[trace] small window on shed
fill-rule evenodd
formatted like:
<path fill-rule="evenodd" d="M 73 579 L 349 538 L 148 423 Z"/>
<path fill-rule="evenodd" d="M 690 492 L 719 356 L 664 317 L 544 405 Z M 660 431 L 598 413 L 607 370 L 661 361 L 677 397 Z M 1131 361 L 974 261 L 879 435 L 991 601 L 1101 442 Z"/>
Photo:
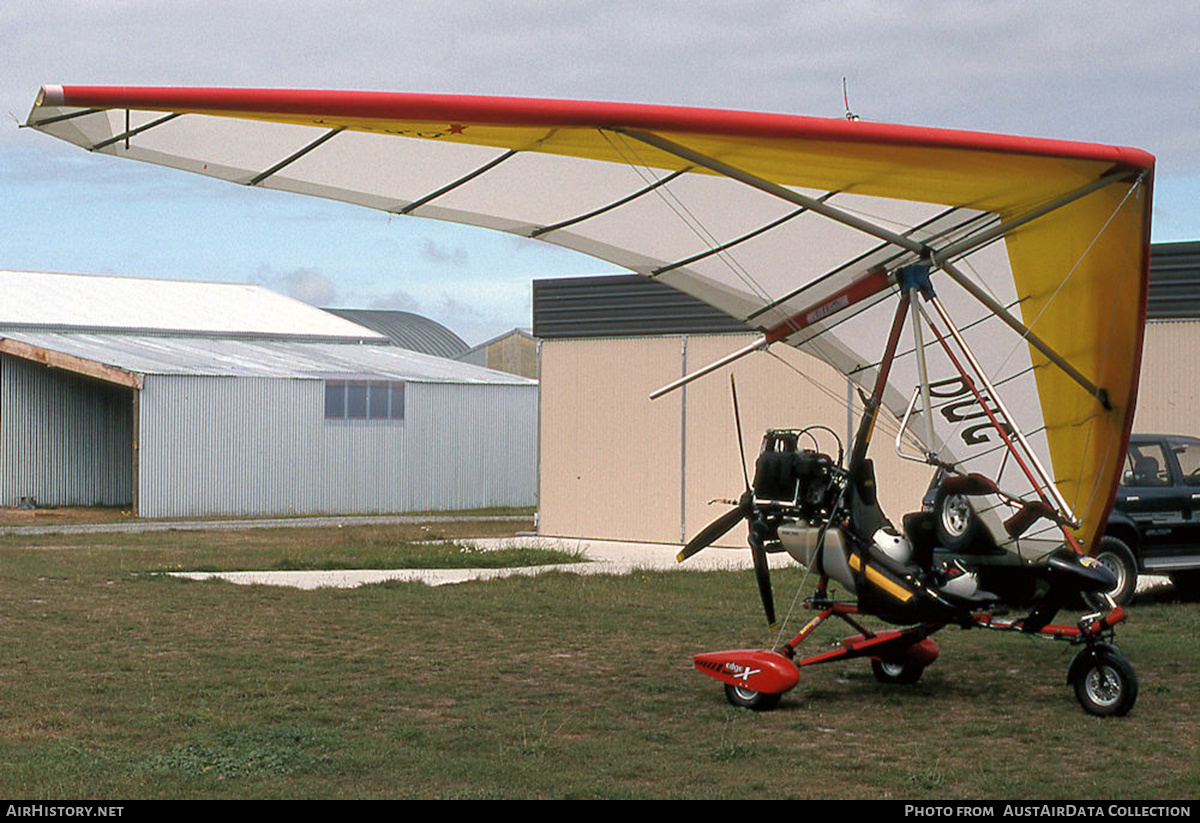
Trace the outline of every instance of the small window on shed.
<path fill-rule="evenodd" d="M 364 382 L 347 382 L 347 394 L 346 417 L 350 419 L 366 419 L 368 415 L 368 384 Z"/>
<path fill-rule="evenodd" d="M 325 386 L 325 418 L 330 419 L 344 419 L 346 415 L 346 385 L 344 381 L 326 381 Z"/>
<path fill-rule="evenodd" d="M 397 420 L 403 420 L 405 413 L 405 383 L 401 382 L 394 382 L 390 384 L 391 396 L 389 415 L 390 419 Z"/>
<path fill-rule="evenodd" d="M 389 382 L 374 381 L 369 384 L 368 391 L 368 407 L 366 416 L 370 419 L 389 419 Z"/>
<path fill-rule="evenodd" d="M 388 381 L 325 381 L 325 418 L 331 420 L 368 420 L 395 421 L 404 419 L 404 383 Z"/>

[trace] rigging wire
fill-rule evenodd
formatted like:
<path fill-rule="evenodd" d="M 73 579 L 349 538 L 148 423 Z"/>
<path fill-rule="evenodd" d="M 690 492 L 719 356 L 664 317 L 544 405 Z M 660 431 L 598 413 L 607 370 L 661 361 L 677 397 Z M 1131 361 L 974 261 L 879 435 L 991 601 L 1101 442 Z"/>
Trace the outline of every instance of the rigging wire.
<path fill-rule="evenodd" d="M 1089 250 L 1099 239 L 1099 234 L 1104 232 L 1114 219 L 1119 211 L 1123 209 L 1135 190 L 1141 190 L 1141 178 L 1138 178 L 1111 214 L 1103 227 L 1089 246 Z M 1099 369 L 1102 374 L 1112 352 L 1114 335 L 1107 335 L 1104 346 L 1101 351 Z M 1129 235 L 1121 247 L 1125 250 L 1124 260 L 1129 261 L 1130 249 L 1134 247 L 1133 238 Z M 1086 506 L 1090 507 L 1094 502 L 1099 491 L 1098 484 L 1093 482 Z M 1112 327 L 1111 318 L 1115 316 L 1119 303 L 1118 299 L 1113 299 L 1109 305 L 1110 322 L 1107 327 Z M 1116 465 L 1121 458 L 1116 455 L 1108 454 L 1103 462 L 1109 465 Z M 1076 491 L 1076 499 L 1071 502 L 1073 506 L 1077 505 L 1082 490 L 1082 483 Z M 1088 422 L 1089 431 L 1094 427 L 1097 415 L 1093 415 Z M 1082 477 L 1084 454 L 1081 452 L 1081 462 L 1078 475 Z M 1129 230 L 1131 236 L 1134 230 L 1131 223 Z"/>
<path fill-rule="evenodd" d="M 795 373 L 821 394 L 836 403 L 841 410 L 860 415 L 863 409 L 861 403 L 848 402 L 845 396 L 841 395 L 821 383 L 801 369 L 782 357 L 777 352 L 766 348 L 766 353 L 777 360 L 787 368 Z M 880 411 L 886 410 L 886 414 L 880 414 L 875 424 L 878 431 L 894 438 L 900 431 L 900 423 L 892 414 L 890 408 L 883 406 Z M 921 442 L 913 435 L 906 432 L 906 442 L 915 449 Z"/>
<path fill-rule="evenodd" d="M 1087 244 L 1080 252 L 1071 266 L 1044 302 L 1037 314 L 1025 325 L 1031 333 L 1062 293 L 1099 241 L 1136 192 L 1141 192 L 1143 179 L 1140 175 L 1132 183 Z M 1104 367 L 1112 353 L 1113 336 L 1106 337 L 1106 345 L 1102 348 L 1097 371 L 1103 373 Z M 1021 350 L 1021 343 L 1027 339 L 1021 334 L 1000 363 L 1001 368 Z M 1080 462 L 1074 474 L 1078 477 L 1083 477 L 1087 453 L 1086 449 L 1080 453 Z M 1076 489 L 1071 504 L 1073 508 L 1078 506 L 1081 496 L 1085 491 L 1081 483 Z M 1088 506 L 1094 500 L 1098 490 L 1093 483 L 1088 493 Z M 1110 317 L 1117 310 L 1118 302 L 1114 300 L 1109 303 Z M 1088 419 L 1085 425 L 1094 426 L 1097 415 L 1093 414 Z M 1128 251 L 1132 243 L 1126 242 L 1122 247 Z M 1019 299 L 1018 304 L 1025 303 Z"/>
<path fill-rule="evenodd" d="M 778 651 L 779 646 L 783 639 L 787 634 L 785 630 L 797 608 L 798 605 L 801 601 L 801 594 L 808 579 L 811 573 L 811 569 L 805 565 L 803 574 L 790 603 L 787 611 L 779 623 L 779 629 L 774 634 L 774 638 L 772 647 L 772 651 Z M 821 540 L 823 545 L 824 533 L 822 534 Z"/>
<path fill-rule="evenodd" d="M 766 303 L 772 302 L 771 295 L 734 256 L 728 249 L 721 248 L 722 242 L 669 186 L 659 186 L 653 190 L 665 207 L 678 217 L 681 223 L 711 250 L 716 249 L 715 256 L 722 261 L 735 278 L 748 288 L 755 296 Z M 635 173 L 648 184 L 657 179 L 651 166 L 641 158 L 637 148 L 622 134 L 618 143 L 614 141 L 613 134 L 601 128 L 600 133 L 613 149 Z M 781 308 L 778 312 L 780 319 L 786 319 L 786 313 Z"/>

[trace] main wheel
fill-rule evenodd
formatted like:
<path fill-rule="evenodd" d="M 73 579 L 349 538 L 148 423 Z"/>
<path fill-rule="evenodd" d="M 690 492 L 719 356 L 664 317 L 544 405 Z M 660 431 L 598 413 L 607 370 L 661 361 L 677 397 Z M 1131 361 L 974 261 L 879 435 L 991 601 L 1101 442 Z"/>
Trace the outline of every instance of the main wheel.
<path fill-rule="evenodd" d="M 1136 675 L 1130 663 L 1122 656 L 1109 648 L 1082 651 L 1072 663 L 1070 677 L 1077 699 L 1086 712 L 1098 716 L 1123 716 L 1131 710 L 1137 698 L 1138 684 Z"/>
<path fill-rule="evenodd" d="M 939 489 L 934 500 L 935 530 L 938 543 L 943 547 L 953 552 L 964 551 L 973 541 L 977 525 L 976 515 L 966 495 L 948 492 L 944 489 Z"/>
<path fill-rule="evenodd" d="M 878 682 L 889 684 L 910 684 L 916 682 L 921 676 L 925 667 L 903 662 L 891 662 L 882 660 L 872 659 L 871 664 L 872 672 Z"/>
<path fill-rule="evenodd" d="M 1138 572 L 1136 560 L 1128 545 L 1117 537 L 1105 535 L 1101 540 L 1098 550 L 1094 556 L 1096 560 L 1113 572 L 1117 579 L 1116 584 L 1108 593 L 1117 604 L 1123 606 L 1131 601 L 1136 590 Z M 1102 605 L 1099 597 L 1095 593 L 1083 593 L 1084 602 L 1091 608 L 1098 608 Z"/>
<path fill-rule="evenodd" d="M 759 692 L 745 687 L 726 684 L 725 689 L 726 698 L 731 705 L 741 708 L 746 708 L 756 711 L 770 711 L 777 707 L 782 695 Z"/>

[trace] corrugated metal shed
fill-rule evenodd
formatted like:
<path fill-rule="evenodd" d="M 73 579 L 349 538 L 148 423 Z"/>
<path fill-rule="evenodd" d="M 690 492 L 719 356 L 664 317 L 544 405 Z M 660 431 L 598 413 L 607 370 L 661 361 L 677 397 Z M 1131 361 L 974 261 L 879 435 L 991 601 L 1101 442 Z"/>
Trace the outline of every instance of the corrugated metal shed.
<path fill-rule="evenodd" d="M 446 358 L 456 358 L 470 348 L 465 341 L 445 326 L 431 319 L 410 312 L 395 310 L 358 309 L 326 309 L 326 311 L 386 335 L 392 343 L 402 348 Z"/>
<path fill-rule="evenodd" d="M 403 420 L 329 420 L 324 416 L 325 390 L 321 380 L 244 377 L 151 376 L 140 394 L 138 514 L 145 517 L 239 516 L 393 512 L 533 505 L 536 493 L 536 386 L 513 384 L 406 383 Z"/>
<path fill-rule="evenodd" d="M 80 377 L 15 357 L 0 356 L 0 492 L 0 505 L 15 505 L 25 497 L 40 504 L 93 505 L 129 505 L 133 498 L 133 390 L 109 383 Z"/>
<path fill-rule="evenodd" d="M 257 287 L 0 271 L 7 301 L 0 313 L 0 505 L 14 505 L 25 496 L 50 505 L 133 504 L 140 516 L 151 517 L 381 512 L 532 505 L 536 500 L 537 381 L 394 346 L 382 333 Z"/>
<path fill-rule="evenodd" d="M 162 336 L 96 332 L 74 333 L 67 331 L 44 332 L 10 331 L 0 325 L 0 336 L 42 349 L 139 374 L 286 378 L 363 377 L 430 382 L 497 384 L 529 384 L 533 381 L 469 364 L 406 350 L 379 341 L 365 344 L 321 342 L 306 340 L 234 339 L 212 336 Z"/>

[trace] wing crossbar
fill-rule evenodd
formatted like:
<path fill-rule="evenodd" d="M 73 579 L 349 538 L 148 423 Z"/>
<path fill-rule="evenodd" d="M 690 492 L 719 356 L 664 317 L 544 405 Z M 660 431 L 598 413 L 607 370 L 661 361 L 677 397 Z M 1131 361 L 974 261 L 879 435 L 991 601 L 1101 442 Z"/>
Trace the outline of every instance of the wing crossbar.
<path fill-rule="evenodd" d="M 620 133 L 720 174 L 759 189 L 829 218 L 922 256 L 927 256 L 930 251 L 925 244 L 876 224 L 814 198 L 775 183 L 652 133 L 633 129 L 617 129 Z"/>
<path fill-rule="evenodd" d="M 890 253 L 888 243 L 883 243 L 840 265 L 818 278 L 775 299 L 748 315 L 747 321 L 752 320 L 796 298 L 805 292 L 818 286 L 824 281 L 840 273 L 858 268 L 865 270 L 876 268 L 890 269 L 895 267 L 900 256 L 907 253 L 903 250 L 895 250 Z M 919 232 L 936 232 L 935 236 L 940 237 L 960 233 L 976 222 L 994 220 L 994 216 L 984 213 L 973 215 L 970 219 L 939 229 L 935 226 L 952 217 L 958 209 L 950 208 L 927 221 L 909 230 L 910 235 Z"/>

